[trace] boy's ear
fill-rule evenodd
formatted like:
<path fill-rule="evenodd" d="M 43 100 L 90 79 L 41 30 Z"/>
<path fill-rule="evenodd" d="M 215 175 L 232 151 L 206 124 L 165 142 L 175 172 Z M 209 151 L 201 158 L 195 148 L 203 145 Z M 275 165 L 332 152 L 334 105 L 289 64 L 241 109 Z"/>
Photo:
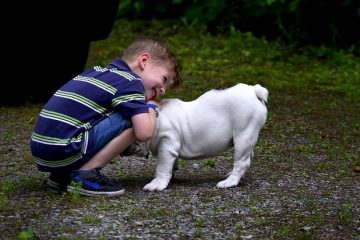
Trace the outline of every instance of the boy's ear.
<path fill-rule="evenodd" d="M 139 60 L 140 60 L 139 63 L 140 66 L 139 66 L 142 71 L 146 68 L 146 65 L 148 65 L 150 60 L 150 54 L 146 53 L 144 53 L 140 55 Z"/>

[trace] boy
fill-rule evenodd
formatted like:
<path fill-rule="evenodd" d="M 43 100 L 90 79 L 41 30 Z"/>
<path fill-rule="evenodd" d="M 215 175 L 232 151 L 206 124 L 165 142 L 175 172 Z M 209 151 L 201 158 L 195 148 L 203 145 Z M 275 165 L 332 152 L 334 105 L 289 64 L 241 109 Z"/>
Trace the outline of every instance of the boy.
<path fill-rule="evenodd" d="M 138 38 L 125 50 L 121 59 L 117 58 L 109 65 L 105 67 L 96 66 L 77 76 L 61 87 L 48 101 L 40 113 L 31 138 L 30 145 L 32 154 L 40 171 L 50 172 L 48 185 L 70 191 L 75 190 L 71 181 L 81 183 L 82 187 L 78 190 L 80 194 L 89 196 L 100 195 L 115 196 L 123 193 L 124 189 L 121 185 L 110 182 L 107 178 L 100 174 L 100 169 L 121 153 L 136 139 L 143 142 L 151 138 L 156 126 L 156 118 L 159 113 L 155 100 L 165 94 L 165 90 L 179 85 L 181 67 L 176 58 L 161 41 L 150 38 Z"/>

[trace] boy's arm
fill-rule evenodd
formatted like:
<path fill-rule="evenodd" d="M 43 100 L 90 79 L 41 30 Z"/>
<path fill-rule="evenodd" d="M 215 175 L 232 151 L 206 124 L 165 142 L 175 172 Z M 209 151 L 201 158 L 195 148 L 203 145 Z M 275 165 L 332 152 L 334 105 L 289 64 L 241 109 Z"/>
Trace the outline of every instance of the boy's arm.
<path fill-rule="evenodd" d="M 149 113 L 143 113 L 132 116 L 132 121 L 134 132 L 136 137 L 140 142 L 144 142 L 148 140 L 153 136 L 156 126 L 156 112 L 153 108 L 149 108 Z M 157 104 L 156 102 L 152 102 L 150 103 Z"/>

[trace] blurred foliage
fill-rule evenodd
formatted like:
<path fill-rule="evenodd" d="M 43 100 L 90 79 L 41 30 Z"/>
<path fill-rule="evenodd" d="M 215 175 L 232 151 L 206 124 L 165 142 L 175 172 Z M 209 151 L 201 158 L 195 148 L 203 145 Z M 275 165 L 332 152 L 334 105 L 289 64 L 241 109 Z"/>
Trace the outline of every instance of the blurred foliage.
<path fill-rule="evenodd" d="M 274 40 L 279 38 L 291 45 L 298 46 L 310 45 L 319 46 L 323 45 L 329 47 L 350 49 L 357 54 L 360 55 L 360 1 L 356 0 L 333 0 L 331 1 L 321 0 L 316 1 L 304 0 L 195 0 L 125 0 L 120 3 L 118 16 L 122 18 L 148 20 L 155 18 L 158 19 L 179 19 L 185 24 L 201 23 L 206 25 L 209 31 L 213 33 L 228 33 L 231 27 L 238 29 L 243 32 L 252 32 L 255 36 L 260 37 L 264 36 L 269 40 Z"/>
<path fill-rule="evenodd" d="M 194 99 L 202 93 L 212 88 L 223 87 L 240 82 L 251 84 L 259 83 L 269 88 L 270 93 L 274 91 L 282 92 L 291 91 L 298 91 L 313 94 L 317 91 L 327 92 L 329 98 L 335 99 L 339 97 L 346 98 L 352 101 L 360 101 L 360 60 L 350 51 L 340 50 L 324 47 L 312 47 L 294 48 L 284 44 L 281 40 L 269 41 L 264 38 L 257 38 L 251 32 L 244 33 L 232 27 L 228 34 L 210 34 L 206 26 L 200 24 L 186 25 L 180 21 L 165 21 L 155 20 L 147 21 L 118 19 L 114 26 L 111 36 L 106 40 L 94 42 L 91 47 L 91 51 L 88 62 L 88 66 L 99 65 L 107 65 L 116 57 L 120 57 L 125 47 L 135 38 L 139 35 L 157 36 L 162 38 L 174 52 L 183 65 L 183 83 L 179 90 L 167 92 L 166 97 L 177 97 L 187 100 Z"/>

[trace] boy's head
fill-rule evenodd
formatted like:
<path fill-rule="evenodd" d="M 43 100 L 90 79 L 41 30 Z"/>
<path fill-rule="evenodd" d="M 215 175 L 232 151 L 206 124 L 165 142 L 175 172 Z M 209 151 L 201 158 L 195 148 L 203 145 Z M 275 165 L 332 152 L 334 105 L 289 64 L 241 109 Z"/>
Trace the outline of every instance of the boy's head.
<path fill-rule="evenodd" d="M 145 93 L 147 100 L 158 98 L 165 93 L 165 89 L 176 87 L 180 85 L 181 77 L 181 66 L 174 55 L 165 45 L 162 41 L 154 38 L 142 37 L 137 39 L 126 48 L 123 54 L 122 59 L 127 62 L 131 69 L 142 78 L 145 89 Z"/>

